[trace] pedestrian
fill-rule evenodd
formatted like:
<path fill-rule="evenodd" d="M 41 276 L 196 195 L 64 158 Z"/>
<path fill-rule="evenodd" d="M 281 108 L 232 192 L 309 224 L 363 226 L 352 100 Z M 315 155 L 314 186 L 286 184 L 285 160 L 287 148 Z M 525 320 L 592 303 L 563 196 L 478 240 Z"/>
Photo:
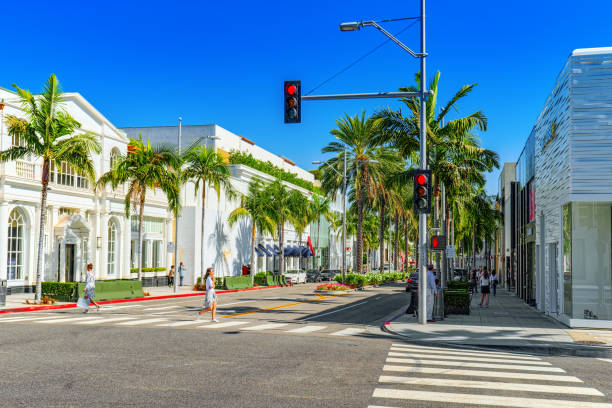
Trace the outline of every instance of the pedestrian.
<path fill-rule="evenodd" d="M 435 277 L 433 265 L 429 264 L 427 268 L 426 287 L 426 302 L 427 322 L 434 322 L 433 315 L 434 297 L 436 293 L 436 286 L 435 282 L 436 278 Z"/>
<path fill-rule="evenodd" d="M 171 287 L 173 286 L 174 282 L 175 269 L 175 265 L 171 265 L 168 275 L 168 286 Z"/>
<path fill-rule="evenodd" d="M 216 314 L 217 298 L 215 290 L 214 271 L 212 267 L 208 267 L 206 271 L 205 279 L 206 285 L 206 293 L 204 303 L 204 308 L 196 312 L 195 319 L 198 320 L 201 314 L 210 311 L 212 312 L 212 322 L 217 322 L 219 321 L 215 318 Z"/>
<path fill-rule="evenodd" d="M 100 305 L 94 301 L 95 291 L 95 275 L 93 271 L 93 264 L 89 263 L 87 266 L 86 279 L 84 293 L 84 298 L 89 302 L 96 306 L 96 310 L 99 311 L 100 309 Z M 88 313 L 89 309 L 90 308 L 86 308 L 82 313 Z"/>
<path fill-rule="evenodd" d="M 487 270 L 485 269 L 482 276 L 480 280 L 481 288 L 481 296 L 480 307 L 484 306 L 483 305 L 483 301 L 486 301 L 486 306 L 488 309 L 489 305 L 490 281 L 490 278 Z"/>
<path fill-rule="evenodd" d="M 477 287 L 478 281 L 477 277 L 476 272 L 474 269 L 471 274 L 471 287 L 472 293 L 478 293 L 478 289 Z"/>
<path fill-rule="evenodd" d="M 183 280 L 184 278 L 185 268 L 183 262 L 181 261 L 179 265 L 179 271 L 180 285 L 182 288 L 183 284 Z"/>
<path fill-rule="evenodd" d="M 491 276 L 490 281 L 491 279 L 491 284 L 493 292 L 493 296 L 496 296 L 496 290 L 499 280 L 499 279 L 495 270 L 492 270 Z"/>

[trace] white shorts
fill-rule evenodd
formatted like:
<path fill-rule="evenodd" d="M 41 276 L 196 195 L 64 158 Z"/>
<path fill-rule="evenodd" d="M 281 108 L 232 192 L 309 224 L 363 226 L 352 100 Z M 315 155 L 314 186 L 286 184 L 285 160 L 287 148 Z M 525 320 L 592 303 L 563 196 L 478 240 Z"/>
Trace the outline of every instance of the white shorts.
<path fill-rule="evenodd" d="M 204 301 L 204 308 L 208 308 L 212 307 L 213 303 L 217 301 L 217 298 L 216 293 L 213 288 L 212 290 L 207 291 L 206 293 Z"/>

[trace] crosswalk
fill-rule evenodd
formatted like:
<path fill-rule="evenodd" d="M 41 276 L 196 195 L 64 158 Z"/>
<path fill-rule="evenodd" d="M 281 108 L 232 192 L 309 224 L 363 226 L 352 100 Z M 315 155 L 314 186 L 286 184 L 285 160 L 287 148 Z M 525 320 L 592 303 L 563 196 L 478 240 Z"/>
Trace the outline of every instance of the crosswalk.
<path fill-rule="evenodd" d="M 558 368 L 536 356 L 500 352 L 453 349 L 397 343 L 392 343 L 376 387 L 372 395 L 370 408 L 392 408 L 425 406 L 430 407 L 469 406 L 531 408 L 612 408 L 612 404 L 606 398 L 604 394 L 595 388 L 584 386 L 581 379 L 567 374 L 562 368 Z"/>
<path fill-rule="evenodd" d="M 218 322 L 213 322 L 207 319 L 195 320 L 190 313 L 189 318 L 182 316 L 170 317 L 156 313 L 134 314 L 92 313 L 85 315 L 78 313 L 68 313 L 56 314 L 16 316 L 0 318 L 0 325 L 12 323 L 26 323 L 46 325 L 76 325 L 99 326 L 109 325 L 119 327 L 138 327 L 161 328 L 220 330 L 229 328 L 246 332 L 260 332 L 273 331 L 277 333 L 282 333 L 300 335 L 317 334 L 333 336 L 359 336 L 368 332 L 368 327 L 364 326 L 356 327 L 347 327 L 347 325 L 336 324 L 330 325 L 312 324 L 305 322 L 273 322 L 254 319 L 250 320 L 237 318 L 224 318 L 220 317 Z M 150 312 L 166 311 L 166 308 L 156 307 L 142 310 Z"/>

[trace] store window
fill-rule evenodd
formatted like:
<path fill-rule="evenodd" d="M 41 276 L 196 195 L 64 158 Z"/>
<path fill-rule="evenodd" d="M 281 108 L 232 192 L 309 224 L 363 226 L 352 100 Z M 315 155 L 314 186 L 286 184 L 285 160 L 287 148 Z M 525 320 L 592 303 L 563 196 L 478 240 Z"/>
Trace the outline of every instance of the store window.
<path fill-rule="evenodd" d="M 108 232 L 107 271 L 107 275 L 113 276 L 116 274 L 117 270 L 117 226 L 114 220 L 110 220 L 108 224 Z"/>
<path fill-rule="evenodd" d="M 15 208 L 10 214 L 8 222 L 8 242 L 7 265 L 7 276 L 8 280 L 19 280 L 23 279 L 24 257 L 24 224 L 25 226 L 23 214 Z"/>
<path fill-rule="evenodd" d="M 567 204 L 563 206 L 563 254 L 563 302 L 565 315 L 572 317 L 572 227 L 571 204 Z"/>
<path fill-rule="evenodd" d="M 158 267 L 162 266 L 161 264 L 161 260 L 162 250 L 161 252 L 162 245 L 162 241 L 156 240 L 158 241 L 153 241 L 153 252 L 152 257 L 153 255 L 152 266 L 154 267 Z"/>

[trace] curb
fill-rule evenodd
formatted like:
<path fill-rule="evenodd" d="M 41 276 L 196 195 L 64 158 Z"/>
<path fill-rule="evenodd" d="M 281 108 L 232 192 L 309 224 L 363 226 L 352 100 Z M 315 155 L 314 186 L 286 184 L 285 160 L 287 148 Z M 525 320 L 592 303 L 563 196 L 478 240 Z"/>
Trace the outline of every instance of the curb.
<path fill-rule="evenodd" d="M 133 302 L 142 301 L 158 300 L 187 297 L 200 296 L 204 296 L 206 292 L 204 292 L 177 294 L 156 296 L 152 296 L 140 298 L 121 299 L 101 301 L 97 302 L 102 305 L 108 304 Z M 41 306 L 30 306 L 6 309 L 0 309 L 0 314 L 27 312 L 76 308 L 76 303 L 70 303 L 68 304 Z M 294 286 L 292 285 L 277 285 L 275 286 L 261 286 L 250 288 L 227 290 L 220 290 L 215 292 L 220 294 L 269 289 L 288 287 Z"/>

